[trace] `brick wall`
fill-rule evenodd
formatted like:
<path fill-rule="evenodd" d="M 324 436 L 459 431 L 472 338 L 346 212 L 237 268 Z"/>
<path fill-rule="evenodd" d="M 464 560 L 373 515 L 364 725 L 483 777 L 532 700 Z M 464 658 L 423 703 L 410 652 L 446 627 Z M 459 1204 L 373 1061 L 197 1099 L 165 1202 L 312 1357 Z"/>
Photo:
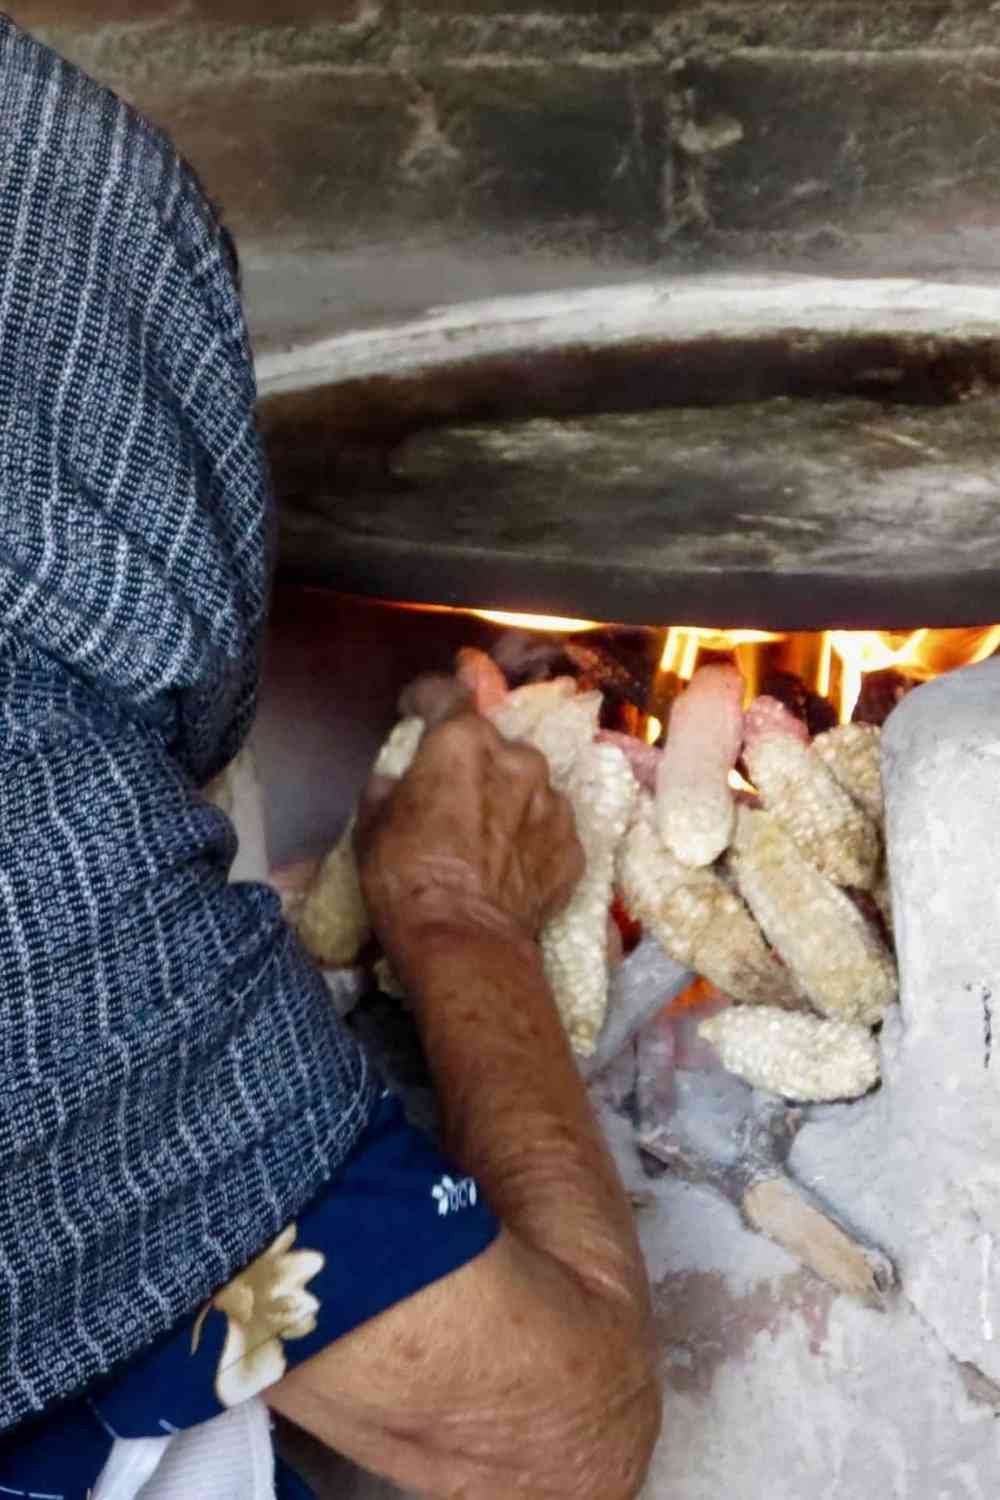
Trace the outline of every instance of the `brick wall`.
<path fill-rule="evenodd" d="M 626 9 L 608 0 L 136 0 L 6 0 L 17 17 L 111 83 L 173 131 L 246 243 L 339 250 L 385 241 L 474 241 L 485 234 L 534 254 L 542 248 L 676 265 L 776 260 L 793 266 L 858 261 L 884 269 L 993 269 L 993 230 L 1000 213 L 1000 11 L 987 0 L 703 0 L 639 0 Z"/>

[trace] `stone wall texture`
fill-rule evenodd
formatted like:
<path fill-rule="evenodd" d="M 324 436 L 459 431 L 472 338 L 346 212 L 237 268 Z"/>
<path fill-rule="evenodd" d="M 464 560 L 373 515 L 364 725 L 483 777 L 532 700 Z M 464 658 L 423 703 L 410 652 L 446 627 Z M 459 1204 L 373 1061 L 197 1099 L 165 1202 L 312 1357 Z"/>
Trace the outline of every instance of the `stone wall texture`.
<path fill-rule="evenodd" d="M 1000 10 L 985 0 L 631 0 L 355 0 L 7 0 L 16 18 L 113 85 L 176 135 L 239 235 L 259 246 L 343 250 L 375 242 L 504 239 L 531 252 L 555 249 L 677 265 L 765 259 L 795 265 L 864 259 L 898 267 L 991 269 L 993 229 L 1000 218 Z"/>

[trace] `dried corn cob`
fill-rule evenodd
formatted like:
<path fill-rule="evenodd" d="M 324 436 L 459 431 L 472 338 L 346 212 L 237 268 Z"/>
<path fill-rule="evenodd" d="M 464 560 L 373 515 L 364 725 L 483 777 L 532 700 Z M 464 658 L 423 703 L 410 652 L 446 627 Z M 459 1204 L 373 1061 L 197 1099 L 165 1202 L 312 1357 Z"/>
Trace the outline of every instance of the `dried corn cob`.
<path fill-rule="evenodd" d="M 567 676 L 549 681 L 527 685 L 509 692 L 506 698 L 490 712 L 489 716 L 501 734 L 508 739 L 515 740 L 527 738 L 538 726 L 543 717 L 560 704 L 577 696 L 576 680 Z"/>
<path fill-rule="evenodd" d="M 868 815 L 876 824 L 881 824 L 884 814 L 880 759 L 881 730 L 873 724 L 849 723 L 821 733 L 812 741 L 812 752 L 821 758 L 840 786 Z"/>
<path fill-rule="evenodd" d="M 338 842 L 323 861 L 302 903 L 297 930 L 303 944 L 316 961 L 326 968 L 352 964 L 371 936 L 371 929 L 361 890 L 354 850 L 355 821 L 352 817 Z M 402 720 L 395 726 L 379 753 L 374 768 L 376 773 L 395 778 L 402 776 L 412 762 L 424 730 L 423 719 L 412 717 Z"/>
<path fill-rule="evenodd" d="M 355 823 L 352 818 L 337 843 L 323 861 L 302 903 L 298 921 L 298 933 L 306 949 L 317 962 L 326 968 L 352 964 L 371 936 L 371 929 L 361 890 L 353 843 Z"/>
<path fill-rule="evenodd" d="M 600 729 L 596 738 L 602 743 L 612 744 L 621 750 L 628 760 L 637 783 L 648 790 L 655 791 L 657 777 L 662 756 L 662 750 L 629 734 Z"/>
<path fill-rule="evenodd" d="M 744 739 L 746 745 L 750 745 L 760 738 L 772 734 L 784 735 L 806 746 L 811 742 L 807 725 L 799 718 L 780 700 L 768 694 L 760 694 L 750 704 L 744 717 Z"/>
<path fill-rule="evenodd" d="M 878 1048 L 870 1032 L 863 1025 L 760 1007 L 732 1007 L 701 1024 L 698 1033 L 716 1048 L 724 1068 L 754 1086 L 796 1101 L 830 1101 L 855 1098 L 869 1091 L 879 1079 Z"/>
<path fill-rule="evenodd" d="M 597 731 L 603 695 L 596 691 L 577 695 L 557 704 L 547 712 L 524 738 L 545 756 L 553 786 L 561 790 L 569 790 L 575 766 L 582 752 L 592 745 Z"/>
<path fill-rule="evenodd" d="M 607 914 L 611 900 L 616 855 L 631 816 L 638 788 L 625 756 L 614 746 L 588 744 L 581 749 L 565 786 L 574 808 L 578 833 L 586 858 L 585 872 L 567 907 L 546 926 L 541 939 L 544 966 L 563 1024 L 576 1051 L 584 1056 L 592 1055 L 606 1013 L 608 985 Z"/>
<path fill-rule="evenodd" d="M 896 996 L 897 982 L 893 959 L 851 900 L 801 855 L 789 830 L 771 813 L 741 807 L 737 816 L 736 834 L 729 858 L 740 892 L 766 936 L 796 976 L 809 999 L 825 1014 L 873 1026 Z"/>
<path fill-rule="evenodd" d="M 672 958 L 703 975 L 730 996 L 746 1001 L 791 1007 L 802 1004 L 801 992 L 793 976 L 768 947 L 763 935 L 738 895 L 714 871 L 683 866 L 663 845 L 658 832 L 652 798 L 642 794 L 620 854 L 618 878 L 627 907 L 653 934 Z"/>
<path fill-rule="evenodd" d="M 379 752 L 374 768 L 374 773 L 399 780 L 411 766 L 423 735 L 425 726 L 421 718 L 411 716 L 400 720 L 395 726 Z"/>
<path fill-rule="evenodd" d="M 745 755 L 749 775 L 765 806 L 787 829 L 802 855 L 837 884 L 870 889 L 876 881 L 880 857 L 880 846 L 877 827 L 840 786 L 822 759 L 787 733 L 763 733 L 747 740 Z"/>
<path fill-rule="evenodd" d="M 657 776 L 656 803 L 659 832 L 667 848 L 684 864 L 697 867 L 711 865 L 729 844 L 734 818 L 734 800 L 727 779 L 739 755 L 743 737 L 743 678 L 734 666 L 714 663 L 699 670 L 672 707 L 666 743 Z"/>

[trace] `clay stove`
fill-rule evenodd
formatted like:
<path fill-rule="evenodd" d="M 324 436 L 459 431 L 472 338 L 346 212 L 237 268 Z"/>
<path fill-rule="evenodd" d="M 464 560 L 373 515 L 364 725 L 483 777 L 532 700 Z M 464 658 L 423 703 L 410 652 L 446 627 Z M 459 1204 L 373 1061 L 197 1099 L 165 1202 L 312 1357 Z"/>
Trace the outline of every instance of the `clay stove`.
<path fill-rule="evenodd" d="M 748 285 L 692 282 L 441 313 L 414 325 L 264 362 L 261 391 L 283 499 L 283 566 L 290 582 L 448 609 L 414 613 L 288 594 L 279 608 L 276 659 L 312 632 L 304 614 L 352 629 L 355 648 L 341 665 L 344 719 L 364 700 L 369 728 L 324 812 L 331 837 L 387 718 L 395 686 L 493 628 L 462 611 L 489 607 L 653 626 L 684 622 L 660 638 L 660 669 L 689 678 L 702 652 L 733 651 L 757 681 L 773 651 L 802 666 L 844 718 L 871 667 L 925 679 L 988 656 L 996 648 L 998 488 L 993 465 L 998 296 L 988 289 L 784 280 Z M 884 771 L 902 1000 L 882 1027 L 883 1088 L 864 1102 L 816 1110 L 796 1135 L 785 1109 L 765 1103 L 739 1113 L 725 1096 L 662 1153 L 676 1172 L 707 1182 L 844 1292 L 888 1310 L 903 1295 L 983 1400 L 1000 1402 L 1000 1355 L 995 1351 L 992 1273 L 997 1204 L 992 1008 L 997 956 L 990 871 L 994 866 L 999 669 L 987 662 L 909 694 L 887 728 Z M 260 738 L 265 764 L 278 743 L 265 715 Z M 287 671 L 275 692 L 287 724 L 291 705 Z"/>

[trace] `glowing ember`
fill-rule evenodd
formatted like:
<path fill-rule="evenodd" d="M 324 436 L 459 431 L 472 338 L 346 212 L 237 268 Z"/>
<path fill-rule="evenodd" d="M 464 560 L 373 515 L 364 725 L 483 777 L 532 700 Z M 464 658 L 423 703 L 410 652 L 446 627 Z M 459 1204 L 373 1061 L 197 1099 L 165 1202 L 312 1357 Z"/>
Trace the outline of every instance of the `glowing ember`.
<path fill-rule="evenodd" d="M 672 1001 L 667 1008 L 667 1014 L 674 1016 L 686 1011 L 708 1007 L 722 1008 L 730 1003 L 727 997 L 714 985 L 702 976 L 696 976 L 694 980 L 678 995 Z"/>
<path fill-rule="evenodd" d="M 552 616 L 489 610 L 475 610 L 469 612 L 484 620 L 507 627 L 536 632 L 574 634 L 599 628 L 599 622 L 576 619 L 571 617 Z"/>

